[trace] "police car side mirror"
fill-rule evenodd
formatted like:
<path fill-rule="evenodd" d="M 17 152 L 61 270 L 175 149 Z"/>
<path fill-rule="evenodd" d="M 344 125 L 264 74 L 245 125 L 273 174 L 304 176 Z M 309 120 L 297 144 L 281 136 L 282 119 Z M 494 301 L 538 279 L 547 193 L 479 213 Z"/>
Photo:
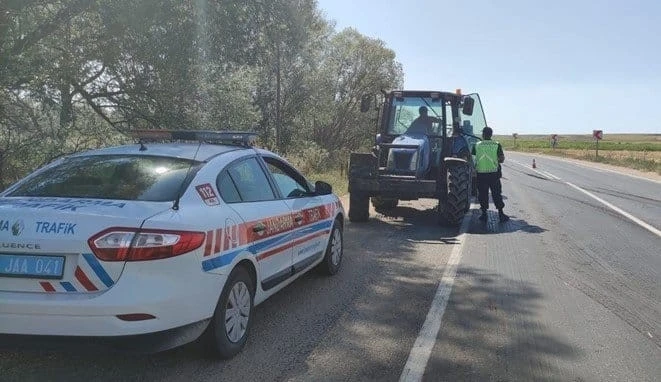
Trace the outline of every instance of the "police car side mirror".
<path fill-rule="evenodd" d="M 318 195 L 327 195 L 332 194 L 332 186 L 329 184 L 325 182 L 321 181 L 317 181 L 316 183 L 315 181 L 315 194 Z"/>

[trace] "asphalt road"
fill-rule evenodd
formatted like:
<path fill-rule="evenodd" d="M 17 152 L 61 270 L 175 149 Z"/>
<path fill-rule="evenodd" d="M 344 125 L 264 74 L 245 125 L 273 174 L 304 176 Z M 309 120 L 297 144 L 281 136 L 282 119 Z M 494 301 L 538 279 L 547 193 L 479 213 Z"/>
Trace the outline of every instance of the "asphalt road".
<path fill-rule="evenodd" d="M 206 359 L 197 343 L 152 356 L 83 355 L 60 353 L 0 353 L 0 381 L 56 380 L 243 381 L 399 380 L 425 320 L 443 318 L 422 369 L 425 381 L 453 380 L 598 381 L 608 380 L 659 381 L 661 374 L 661 237 L 565 182 L 569 182 L 657 229 L 661 229 L 661 184 L 608 172 L 602 172 L 551 159 L 536 158 L 538 172 L 530 168 L 531 157 L 507 152 L 503 183 L 506 207 L 513 220 L 502 225 L 492 209 L 488 224 L 478 222 L 476 211 L 467 214 L 466 234 L 435 225 L 434 201 L 406 202 L 386 216 L 373 213 L 369 224 L 346 224 L 343 271 L 333 277 L 308 274 L 256 308 L 256 317 L 246 349 L 234 359 L 222 362 Z M 428 314 L 439 284 L 445 283 L 450 255 L 459 255 L 444 314 Z"/>
<path fill-rule="evenodd" d="M 454 287 L 433 352 L 425 373 L 425 380 L 656 381 L 661 380 L 661 238 L 565 182 L 573 184 L 660 229 L 661 223 L 661 184 L 655 182 L 588 168 L 549 158 L 536 157 L 537 172 L 532 170 L 532 156 L 506 153 L 508 159 L 503 169 L 506 210 L 513 219 L 505 224 L 499 224 L 493 212 L 487 225 L 474 222 L 470 228 Z"/>

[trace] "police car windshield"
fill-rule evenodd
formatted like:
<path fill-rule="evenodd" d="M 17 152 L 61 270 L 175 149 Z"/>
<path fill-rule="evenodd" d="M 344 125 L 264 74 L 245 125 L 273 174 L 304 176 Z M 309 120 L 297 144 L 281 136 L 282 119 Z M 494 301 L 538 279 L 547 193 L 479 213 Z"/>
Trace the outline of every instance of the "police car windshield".
<path fill-rule="evenodd" d="M 101 155 L 93 155 L 69 158 L 58 164 L 40 172 L 18 184 L 7 196 L 86 198 L 152 201 L 171 201 L 175 199 L 185 179 L 189 183 L 199 166 L 200 162 L 179 158 L 151 156 Z M 189 177 L 185 177 L 190 167 Z"/>

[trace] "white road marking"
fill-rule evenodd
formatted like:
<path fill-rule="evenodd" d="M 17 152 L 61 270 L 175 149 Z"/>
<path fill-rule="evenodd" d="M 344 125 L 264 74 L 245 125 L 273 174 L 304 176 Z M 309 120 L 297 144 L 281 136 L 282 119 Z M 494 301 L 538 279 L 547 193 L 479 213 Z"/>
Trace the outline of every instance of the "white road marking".
<path fill-rule="evenodd" d="M 578 186 L 566 181 L 562 181 L 566 184 L 598 201 L 616 212 L 629 219 L 635 223 L 660 237 L 661 237 L 661 230 L 660 230 L 612 204 L 585 190 Z M 510 161 L 535 172 L 549 179 L 556 180 L 560 180 L 562 179 L 546 171 L 529 168 L 520 162 L 510 159 Z"/>
<path fill-rule="evenodd" d="M 557 176 L 546 171 L 540 170 L 539 171 L 545 174 L 551 178 L 556 180 L 560 180 L 561 179 Z"/>
<path fill-rule="evenodd" d="M 587 195 L 605 205 L 614 211 L 629 219 L 640 226 L 655 234 L 661 238 L 661 230 L 660 230 L 645 222 L 639 219 L 627 212 L 606 201 L 591 193 L 569 182 L 565 182 L 566 184 Z"/>
<path fill-rule="evenodd" d="M 560 180 L 560 178 L 548 172 L 541 170 L 534 169 L 530 166 L 528 166 L 518 161 L 510 159 L 509 161 L 514 163 L 526 169 L 533 171 L 543 177 L 550 180 Z"/>
<path fill-rule="evenodd" d="M 572 164 L 588 169 L 599 172 L 608 172 L 648 181 L 656 183 L 661 185 L 661 181 L 654 179 L 649 178 L 631 174 L 626 172 L 627 168 L 624 168 L 620 171 L 607 168 L 599 167 L 586 163 L 576 160 L 564 158 L 560 158 L 541 154 L 538 154 L 538 156 L 548 159 Z M 515 153 L 526 156 L 535 156 L 535 154 L 520 152 Z M 508 160 L 513 161 L 512 158 Z"/>
<path fill-rule="evenodd" d="M 471 204 L 471 212 L 465 215 L 457 239 L 458 243 L 453 249 L 437 289 L 429 311 L 412 348 L 406 364 L 400 377 L 400 382 L 420 381 L 424 374 L 430 355 L 435 343 L 442 320 L 454 282 L 458 265 L 462 256 L 462 251 L 466 238 L 466 234 L 472 218 L 472 211 L 480 206 L 476 204 Z"/>

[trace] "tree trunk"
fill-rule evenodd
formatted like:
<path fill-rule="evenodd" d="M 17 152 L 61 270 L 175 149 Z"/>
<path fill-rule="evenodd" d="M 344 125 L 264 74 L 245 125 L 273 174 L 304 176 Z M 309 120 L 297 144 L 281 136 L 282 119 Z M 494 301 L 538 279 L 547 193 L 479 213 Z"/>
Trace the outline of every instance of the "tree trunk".
<path fill-rule="evenodd" d="M 72 94 L 68 81 L 63 80 L 60 86 L 60 90 L 61 104 L 59 120 L 60 120 L 60 128 L 64 130 L 73 119 Z"/>
<path fill-rule="evenodd" d="M 276 118 L 275 125 L 276 145 L 276 149 L 278 152 L 282 152 L 281 141 L 281 118 L 280 114 L 281 102 L 281 64 L 280 66 L 281 56 L 280 45 L 278 44 L 276 51 Z"/>

